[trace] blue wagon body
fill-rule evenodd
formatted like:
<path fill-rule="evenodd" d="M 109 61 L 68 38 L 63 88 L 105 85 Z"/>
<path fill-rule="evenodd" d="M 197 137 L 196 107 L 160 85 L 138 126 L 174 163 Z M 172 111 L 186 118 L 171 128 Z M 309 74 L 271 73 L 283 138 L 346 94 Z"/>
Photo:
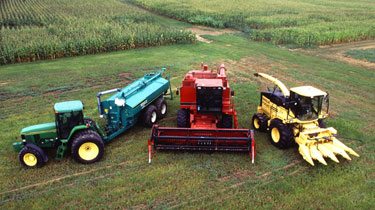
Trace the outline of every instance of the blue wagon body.
<path fill-rule="evenodd" d="M 164 69 L 160 72 L 147 74 L 126 87 L 122 89 L 115 89 L 98 93 L 98 102 L 99 114 L 107 120 L 107 124 L 105 129 L 107 132 L 103 139 L 106 141 L 110 140 L 134 125 L 135 125 L 141 115 L 143 110 L 157 99 L 167 93 L 170 88 L 169 76 L 167 79 L 161 77 Z M 101 101 L 100 97 L 105 94 L 116 92 L 113 95 L 102 101 Z M 171 92 L 170 90 L 171 97 L 173 97 Z"/>

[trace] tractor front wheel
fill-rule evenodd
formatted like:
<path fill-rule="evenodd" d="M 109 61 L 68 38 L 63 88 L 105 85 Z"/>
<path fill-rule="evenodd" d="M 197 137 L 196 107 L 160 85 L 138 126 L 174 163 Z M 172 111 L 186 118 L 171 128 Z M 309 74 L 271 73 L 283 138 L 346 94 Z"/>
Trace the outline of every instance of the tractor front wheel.
<path fill-rule="evenodd" d="M 254 113 L 252 120 L 252 124 L 255 129 L 259 131 L 262 131 L 263 132 L 267 130 L 267 123 L 268 119 L 266 115 L 257 113 L 255 115 Z"/>
<path fill-rule="evenodd" d="M 88 130 L 77 131 L 79 132 L 75 134 L 72 139 L 71 152 L 73 157 L 77 162 L 85 164 L 88 164 L 96 162 L 100 160 L 104 153 L 104 144 L 102 139 L 100 135 L 96 132 L 92 130 L 86 129 Z"/>
<path fill-rule="evenodd" d="M 44 164 L 43 158 L 42 154 L 33 148 L 26 146 L 20 151 L 19 156 L 19 160 L 24 167 L 29 168 L 39 168 L 43 166 Z"/>
<path fill-rule="evenodd" d="M 292 129 L 287 125 L 282 123 L 282 121 L 278 119 L 275 119 L 271 121 L 270 128 L 270 135 L 271 143 L 278 148 L 283 149 L 285 149 L 291 147 L 294 143 L 294 137 Z"/>

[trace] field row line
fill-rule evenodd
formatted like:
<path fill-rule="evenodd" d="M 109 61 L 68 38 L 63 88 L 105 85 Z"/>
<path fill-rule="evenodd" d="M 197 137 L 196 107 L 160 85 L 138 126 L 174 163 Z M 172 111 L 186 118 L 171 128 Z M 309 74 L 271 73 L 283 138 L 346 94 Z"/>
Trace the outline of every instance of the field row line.
<path fill-rule="evenodd" d="M 255 177 L 255 180 L 262 180 L 266 178 L 272 174 L 278 171 L 286 169 L 296 165 L 303 161 L 301 160 L 297 160 L 293 162 L 282 167 L 276 168 L 275 170 L 266 172 L 261 175 Z M 192 202 L 194 203 L 210 197 L 210 195 L 206 195 L 193 200 L 192 201 L 188 201 L 182 202 L 176 205 L 167 208 L 173 209 L 180 208 L 178 207 L 184 206 Z M 219 193 L 223 193 L 231 189 L 234 189 L 239 187 L 247 183 L 247 181 L 244 181 L 237 183 L 230 186 L 226 188 L 220 190 Z M 298 169 L 287 175 L 289 176 L 296 173 L 296 172 L 301 169 Z M 267 184 L 273 181 L 274 180 L 269 180 L 271 181 L 265 182 L 264 181 L 263 185 Z M 230 194 L 232 195 L 226 197 L 230 198 L 228 197 L 232 197 L 236 194 Z"/>
<path fill-rule="evenodd" d="M 39 182 L 34 184 L 28 185 L 18 188 L 6 191 L 0 192 L 0 196 L 4 195 L 5 194 L 19 191 L 27 189 L 34 187 L 45 185 L 56 182 L 66 179 L 83 175 L 86 175 L 100 170 L 113 168 L 114 167 L 125 165 L 134 162 L 130 160 L 131 161 L 124 161 L 114 165 L 110 165 L 94 169 L 88 171 L 80 172 L 69 175 L 64 176 L 48 180 L 49 181 Z M 145 161 L 146 159 L 145 157 L 143 160 Z M 141 161 L 142 159 L 141 160 L 138 161 Z"/>

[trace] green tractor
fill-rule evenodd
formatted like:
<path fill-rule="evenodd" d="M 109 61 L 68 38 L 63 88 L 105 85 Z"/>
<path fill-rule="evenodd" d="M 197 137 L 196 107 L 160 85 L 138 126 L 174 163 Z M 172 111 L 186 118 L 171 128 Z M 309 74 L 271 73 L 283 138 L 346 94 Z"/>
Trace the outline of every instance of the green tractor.
<path fill-rule="evenodd" d="M 57 148 L 56 159 L 61 160 L 65 151 L 67 150 L 69 144 L 72 155 L 76 161 L 86 164 L 98 161 L 102 156 L 104 152 L 104 143 L 100 134 L 93 129 L 90 128 L 94 122 L 87 118 L 84 118 L 83 111 L 83 105 L 81 101 L 68 101 L 54 104 L 55 118 L 55 122 L 51 123 L 41 124 L 28 127 L 21 130 L 21 134 L 22 142 L 17 142 L 13 143 L 14 150 L 19 153 L 19 159 L 22 165 L 29 168 L 35 168 L 43 166 L 44 163 L 48 161 L 48 158 L 43 149 L 44 148 Z M 94 127 L 98 126 L 95 123 Z"/>
<path fill-rule="evenodd" d="M 52 148 L 57 148 L 56 159 L 61 160 L 66 151 L 70 150 L 74 159 L 80 163 L 86 164 L 93 163 L 100 160 L 104 152 L 104 143 L 108 142 L 132 127 L 139 121 L 146 127 L 151 127 L 157 120 L 165 117 L 167 112 L 167 105 L 165 95 L 169 93 L 171 101 L 173 98 L 169 78 L 162 78 L 163 68 L 162 71 L 156 73 L 152 72 L 137 80 L 123 89 L 118 88 L 97 93 L 98 109 L 101 118 L 105 118 L 107 122 L 102 128 L 94 121 L 88 118 L 85 118 L 82 111 L 83 105 L 81 101 L 67 101 L 54 104 L 55 118 L 55 122 L 27 127 L 21 130 L 21 135 L 22 141 L 13 143 L 14 150 L 19 153 L 19 159 L 22 165 L 28 168 L 35 168 L 40 167 L 49 160 L 43 149 Z M 111 93 L 114 94 L 102 101 L 101 96 Z"/>

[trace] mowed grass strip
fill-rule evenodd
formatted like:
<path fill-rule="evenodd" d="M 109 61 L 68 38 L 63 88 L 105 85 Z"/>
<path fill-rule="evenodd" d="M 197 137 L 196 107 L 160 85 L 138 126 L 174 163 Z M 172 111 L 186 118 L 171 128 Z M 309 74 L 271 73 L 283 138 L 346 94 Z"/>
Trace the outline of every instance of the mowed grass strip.
<path fill-rule="evenodd" d="M 349 50 L 345 53 L 348 55 L 357 59 L 359 59 L 373 63 L 375 63 L 375 49 L 366 49 L 364 50 Z"/>
<path fill-rule="evenodd" d="M 365 0 L 355 1 L 348 1 L 342 0 L 338 1 L 304 0 L 293 0 L 289 1 L 275 0 L 263 1 L 265 0 L 237 0 L 233 1 L 217 0 L 213 1 L 197 0 L 186 1 L 176 0 L 129 0 L 166 16 L 191 23 L 219 28 L 232 28 L 244 31 L 251 39 L 259 41 L 268 41 L 274 44 L 288 44 L 300 47 L 307 47 L 324 44 L 345 42 L 357 40 L 371 39 L 375 37 L 375 16 L 373 12 L 375 9 L 375 2 Z"/>
<path fill-rule="evenodd" d="M 210 44 L 204 43 L 168 46 L 46 61 L 0 66 L 0 80 L 2 96 L 11 95 L 1 101 L 0 108 L 2 118 L 0 130 L 0 164 L 0 205 L 4 208 L 124 208 L 169 208 L 180 209 L 203 208 L 213 209 L 222 208 L 354 208 L 368 208 L 374 201 L 373 191 L 374 167 L 374 126 L 373 101 L 374 93 L 368 90 L 374 89 L 374 72 L 367 70 L 296 53 L 264 43 L 250 42 L 243 36 L 230 35 L 204 37 L 214 41 Z M 328 166 L 318 165 L 312 167 L 301 158 L 296 147 L 286 150 L 278 150 L 270 144 L 267 133 L 255 133 L 257 149 L 256 163 L 252 166 L 248 153 L 164 152 L 157 152 L 150 166 L 147 162 L 147 140 L 150 130 L 137 125 L 106 145 L 106 151 L 102 161 L 89 165 L 77 164 L 69 154 L 61 161 L 54 160 L 54 150 L 48 153 L 50 160 L 44 167 L 36 170 L 23 169 L 17 159 L 17 154 L 12 150 L 11 143 L 20 140 L 19 131 L 24 127 L 38 123 L 53 122 L 52 102 L 79 99 L 85 103 L 85 114 L 101 123 L 97 111 L 96 96 L 97 92 L 124 86 L 149 71 L 167 67 L 167 74 L 171 75 L 173 88 L 180 86 L 184 76 L 190 69 L 199 69 L 202 61 L 211 67 L 226 63 L 228 70 L 228 79 L 236 94 L 235 99 L 240 128 L 250 128 L 250 119 L 259 103 L 258 80 L 252 74 L 256 72 L 264 72 L 274 75 L 290 87 L 300 85 L 312 85 L 330 92 L 332 115 L 327 122 L 328 126 L 334 126 L 340 135 L 362 139 L 362 142 L 342 140 L 362 156 L 349 161 L 340 158 L 340 165 L 328 160 Z M 166 119 L 159 122 L 160 126 L 174 127 L 180 101 L 178 97 L 173 101 L 169 101 L 169 112 Z M 22 96 L 18 95 L 31 90 L 37 95 Z M 60 87 L 77 85 L 81 86 L 68 90 Z M 48 89 L 55 91 L 44 93 Z"/>

